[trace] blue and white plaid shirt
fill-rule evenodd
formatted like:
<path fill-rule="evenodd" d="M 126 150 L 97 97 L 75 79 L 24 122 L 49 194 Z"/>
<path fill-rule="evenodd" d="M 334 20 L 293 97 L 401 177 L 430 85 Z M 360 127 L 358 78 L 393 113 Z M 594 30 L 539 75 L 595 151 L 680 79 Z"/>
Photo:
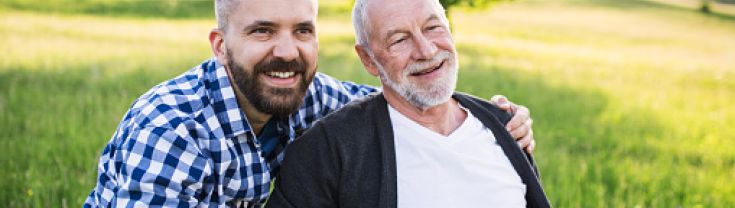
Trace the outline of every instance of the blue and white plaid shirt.
<path fill-rule="evenodd" d="M 137 99 L 124 117 L 113 136 L 104 149 L 98 165 L 98 180 L 83 207 L 107 207 L 112 206 L 131 207 L 163 205 L 169 207 L 212 207 L 231 206 L 234 201 L 243 201 L 251 206 L 263 203 L 268 196 L 271 182 L 283 158 L 284 147 L 293 141 L 299 131 L 309 128 L 314 122 L 356 98 L 362 97 L 376 91 L 374 87 L 340 81 L 318 72 L 309 88 L 303 104 L 298 111 L 289 118 L 277 121 L 277 131 L 279 135 L 270 153 L 266 155 L 239 106 L 224 67 L 213 58 L 179 76 L 156 86 Z"/>

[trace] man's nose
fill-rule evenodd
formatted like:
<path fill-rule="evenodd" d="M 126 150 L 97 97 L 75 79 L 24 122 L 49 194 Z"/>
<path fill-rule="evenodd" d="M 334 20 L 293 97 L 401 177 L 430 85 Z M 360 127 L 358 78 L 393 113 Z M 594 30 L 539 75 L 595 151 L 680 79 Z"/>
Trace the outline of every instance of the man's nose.
<path fill-rule="evenodd" d="M 413 54 L 413 58 L 417 60 L 428 60 L 433 58 L 436 54 L 438 50 L 435 44 L 422 35 L 418 35 L 416 36 L 418 37 L 414 38 L 415 42 L 415 47 L 416 47 Z"/>
<path fill-rule="evenodd" d="M 291 35 L 284 35 L 283 37 L 279 38 L 273 50 L 273 55 L 275 58 L 279 58 L 285 61 L 292 61 L 298 58 L 299 56 L 299 51 L 296 44 L 293 36 Z"/>

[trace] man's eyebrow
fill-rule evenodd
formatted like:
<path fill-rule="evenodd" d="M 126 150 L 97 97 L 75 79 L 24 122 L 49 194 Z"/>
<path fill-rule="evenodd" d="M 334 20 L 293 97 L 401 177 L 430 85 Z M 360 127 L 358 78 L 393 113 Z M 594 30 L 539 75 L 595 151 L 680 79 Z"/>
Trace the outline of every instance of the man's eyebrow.
<path fill-rule="evenodd" d="M 243 31 L 246 32 L 258 27 L 276 27 L 278 24 L 274 22 L 270 21 L 262 20 L 257 20 L 243 28 Z"/>
<path fill-rule="evenodd" d="M 428 22 L 432 20 L 439 20 L 439 17 L 435 14 L 431 14 L 426 20 L 425 22 Z"/>
<path fill-rule="evenodd" d="M 385 38 L 387 42 L 387 38 L 388 39 L 395 34 L 400 33 L 410 33 L 406 30 L 402 29 L 392 29 L 387 32 Z"/>
<path fill-rule="evenodd" d="M 303 27 L 305 27 L 314 28 L 315 26 L 313 22 L 313 21 L 308 20 L 310 21 L 306 21 L 298 23 L 296 26 L 300 28 Z"/>
<path fill-rule="evenodd" d="M 393 35 L 397 33 L 409 33 L 405 30 L 400 29 L 397 29 L 393 30 L 389 30 L 386 34 L 386 39 L 390 38 Z M 434 20 L 439 20 L 439 16 L 436 15 L 436 14 L 432 14 L 424 21 L 427 22 Z"/>

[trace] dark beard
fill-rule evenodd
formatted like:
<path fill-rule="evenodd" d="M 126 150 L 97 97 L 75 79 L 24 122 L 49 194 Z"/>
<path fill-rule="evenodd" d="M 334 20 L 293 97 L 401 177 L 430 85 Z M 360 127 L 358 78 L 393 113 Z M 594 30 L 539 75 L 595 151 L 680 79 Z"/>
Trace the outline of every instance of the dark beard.
<path fill-rule="evenodd" d="M 253 70 L 247 70 L 241 65 L 235 63 L 230 51 L 228 51 L 228 67 L 238 88 L 245 96 L 248 101 L 259 111 L 280 118 L 285 118 L 296 112 L 302 103 L 307 89 L 313 78 L 314 73 L 308 74 L 304 62 L 299 59 L 288 62 L 278 59 L 265 60 L 260 62 L 255 65 Z M 273 71 L 279 71 L 283 72 L 292 71 L 301 75 L 297 88 L 275 88 L 269 87 L 258 79 L 258 75 Z"/>

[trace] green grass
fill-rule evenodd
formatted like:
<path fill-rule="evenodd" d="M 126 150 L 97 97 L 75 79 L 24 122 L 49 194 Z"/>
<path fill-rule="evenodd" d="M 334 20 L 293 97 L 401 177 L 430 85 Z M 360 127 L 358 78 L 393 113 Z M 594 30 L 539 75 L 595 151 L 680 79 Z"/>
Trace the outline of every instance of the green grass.
<path fill-rule="evenodd" d="M 121 16 L 141 18 L 166 18 L 185 19 L 208 18 L 213 17 L 214 13 L 213 0 L 44 0 L 42 4 L 36 1 L 20 0 L 4 0 L 0 2 L 0 8 L 59 14 L 88 14 L 102 16 L 120 17 Z M 320 15 L 343 14 L 351 10 L 352 1 L 336 0 L 320 0 Z"/>
<path fill-rule="evenodd" d="M 555 207 L 728 207 L 735 203 L 735 127 L 735 98 L 735 19 L 725 15 L 706 16 L 692 10 L 649 2 L 598 0 L 594 1 L 569 0 L 565 1 L 520 1 L 499 4 L 487 11 L 457 11 L 452 15 L 461 64 L 459 90 L 485 97 L 500 93 L 532 109 L 538 146 L 536 154 L 547 193 Z M 74 11 L 53 13 L 18 10 L 17 6 L 0 11 L 0 89 L 0 185 L 0 207 L 46 207 L 79 206 L 95 183 L 97 159 L 120 119 L 134 99 L 154 85 L 184 71 L 210 56 L 206 33 L 215 25 L 213 18 L 164 18 L 133 14 L 116 17 L 106 14 Z M 320 70 L 337 77 L 377 85 L 377 80 L 364 72 L 352 48 L 354 41 L 348 16 L 340 5 L 320 19 Z"/>

